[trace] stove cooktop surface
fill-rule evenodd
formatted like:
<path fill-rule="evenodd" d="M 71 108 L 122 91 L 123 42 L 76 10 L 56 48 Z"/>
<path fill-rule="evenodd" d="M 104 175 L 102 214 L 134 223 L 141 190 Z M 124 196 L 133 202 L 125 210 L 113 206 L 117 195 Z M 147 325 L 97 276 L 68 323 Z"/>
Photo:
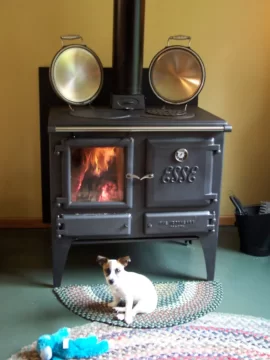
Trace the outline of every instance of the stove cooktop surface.
<path fill-rule="evenodd" d="M 166 127 L 185 126 L 191 127 L 194 126 L 198 126 L 202 127 L 206 126 L 223 126 L 225 131 L 231 131 L 231 128 L 226 121 L 196 106 L 189 106 L 184 112 L 183 109 L 150 108 L 150 107 L 145 110 L 118 110 L 102 107 L 90 108 L 92 107 L 81 107 L 71 108 L 67 106 L 60 107 L 53 107 L 50 109 L 49 122 L 49 131 L 56 127 L 89 126 L 130 126 L 155 127 L 162 126 Z"/>

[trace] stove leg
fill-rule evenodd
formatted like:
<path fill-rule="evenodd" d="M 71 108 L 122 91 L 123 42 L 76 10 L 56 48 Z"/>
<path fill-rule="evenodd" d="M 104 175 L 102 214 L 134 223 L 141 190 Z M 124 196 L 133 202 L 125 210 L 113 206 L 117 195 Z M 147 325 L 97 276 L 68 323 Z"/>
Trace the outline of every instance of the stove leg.
<path fill-rule="evenodd" d="M 215 270 L 216 257 L 217 245 L 217 236 L 206 236 L 208 237 L 204 237 L 200 238 L 201 244 L 203 251 L 205 260 L 207 276 L 207 280 L 210 281 L 214 280 Z"/>
<path fill-rule="evenodd" d="M 62 237 L 61 239 L 57 238 L 53 240 L 52 250 L 53 254 L 52 253 L 53 261 L 53 286 L 55 287 L 59 287 L 61 286 L 62 278 L 66 262 L 68 255 L 72 242 L 72 240 L 68 238 L 64 238 Z"/>

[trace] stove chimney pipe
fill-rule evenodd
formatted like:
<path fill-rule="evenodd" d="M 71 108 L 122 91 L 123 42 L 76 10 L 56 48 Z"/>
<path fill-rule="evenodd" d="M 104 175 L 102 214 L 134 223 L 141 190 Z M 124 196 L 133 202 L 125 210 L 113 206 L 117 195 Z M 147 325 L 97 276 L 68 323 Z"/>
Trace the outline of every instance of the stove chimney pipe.
<path fill-rule="evenodd" d="M 145 0 L 114 0 L 114 14 L 113 37 L 113 95 L 119 95 L 123 99 L 122 95 L 126 96 L 125 99 L 129 98 L 125 95 L 132 95 L 131 98 L 136 99 L 141 102 L 140 96 L 136 97 L 136 95 L 142 95 L 142 80 L 143 58 L 144 32 L 144 28 Z M 133 108 L 136 102 L 133 101 Z"/>

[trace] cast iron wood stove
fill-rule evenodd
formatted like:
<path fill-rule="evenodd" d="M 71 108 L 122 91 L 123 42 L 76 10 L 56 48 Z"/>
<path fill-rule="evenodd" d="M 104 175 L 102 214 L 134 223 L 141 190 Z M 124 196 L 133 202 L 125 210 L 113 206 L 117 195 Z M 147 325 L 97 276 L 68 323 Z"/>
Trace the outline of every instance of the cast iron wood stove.
<path fill-rule="evenodd" d="M 65 265 L 70 247 L 73 243 L 87 244 L 113 242 L 200 240 L 203 249 L 208 280 L 214 279 L 215 263 L 218 240 L 219 215 L 224 143 L 224 133 L 232 130 L 228 123 L 193 104 L 183 109 L 182 105 L 164 106 L 154 109 L 148 106 L 141 88 L 143 44 L 144 2 L 140 0 L 115 0 L 115 8 L 113 72 L 114 76 L 110 107 L 83 106 L 75 107 L 64 106 L 51 108 L 49 118 L 50 197 L 52 233 L 53 263 L 53 282 L 56 287 L 60 286 Z"/>

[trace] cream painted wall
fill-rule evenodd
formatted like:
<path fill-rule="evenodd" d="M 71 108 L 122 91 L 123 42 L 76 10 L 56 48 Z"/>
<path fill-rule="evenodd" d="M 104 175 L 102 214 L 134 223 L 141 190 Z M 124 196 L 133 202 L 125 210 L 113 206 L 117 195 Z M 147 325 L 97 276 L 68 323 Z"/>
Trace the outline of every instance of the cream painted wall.
<path fill-rule="evenodd" d="M 192 47 L 199 53 L 206 65 L 207 75 L 206 85 L 200 96 L 200 106 L 228 120 L 233 127 L 233 133 L 226 135 L 226 146 L 221 211 L 222 215 L 231 214 L 233 209 L 228 199 L 228 191 L 233 190 L 245 202 L 250 203 L 270 198 L 269 166 L 270 144 L 270 40 L 270 0 L 146 0 L 146 16 L 144 66 L 147 67 L 154 54 L 165 45 L 168 36 L 174 34 L 192 35 Z M 0 2 L 0 33 L 1 55 L 0 59 L 1 85 L 0 178 L 0 218 L 12 217 L 33 218 L 41 217 L 41 191 L 39 133 L 38 77 L 38 66 L 48 66 L 60 46 L 59 35 L 67 33 L 78 33 L 83 36 L 87 44 L 97 52 L 105 66 L 111 66 L 112 40 L 112 0 L 60 0 L 55 1 L 13 0 Z"/>

